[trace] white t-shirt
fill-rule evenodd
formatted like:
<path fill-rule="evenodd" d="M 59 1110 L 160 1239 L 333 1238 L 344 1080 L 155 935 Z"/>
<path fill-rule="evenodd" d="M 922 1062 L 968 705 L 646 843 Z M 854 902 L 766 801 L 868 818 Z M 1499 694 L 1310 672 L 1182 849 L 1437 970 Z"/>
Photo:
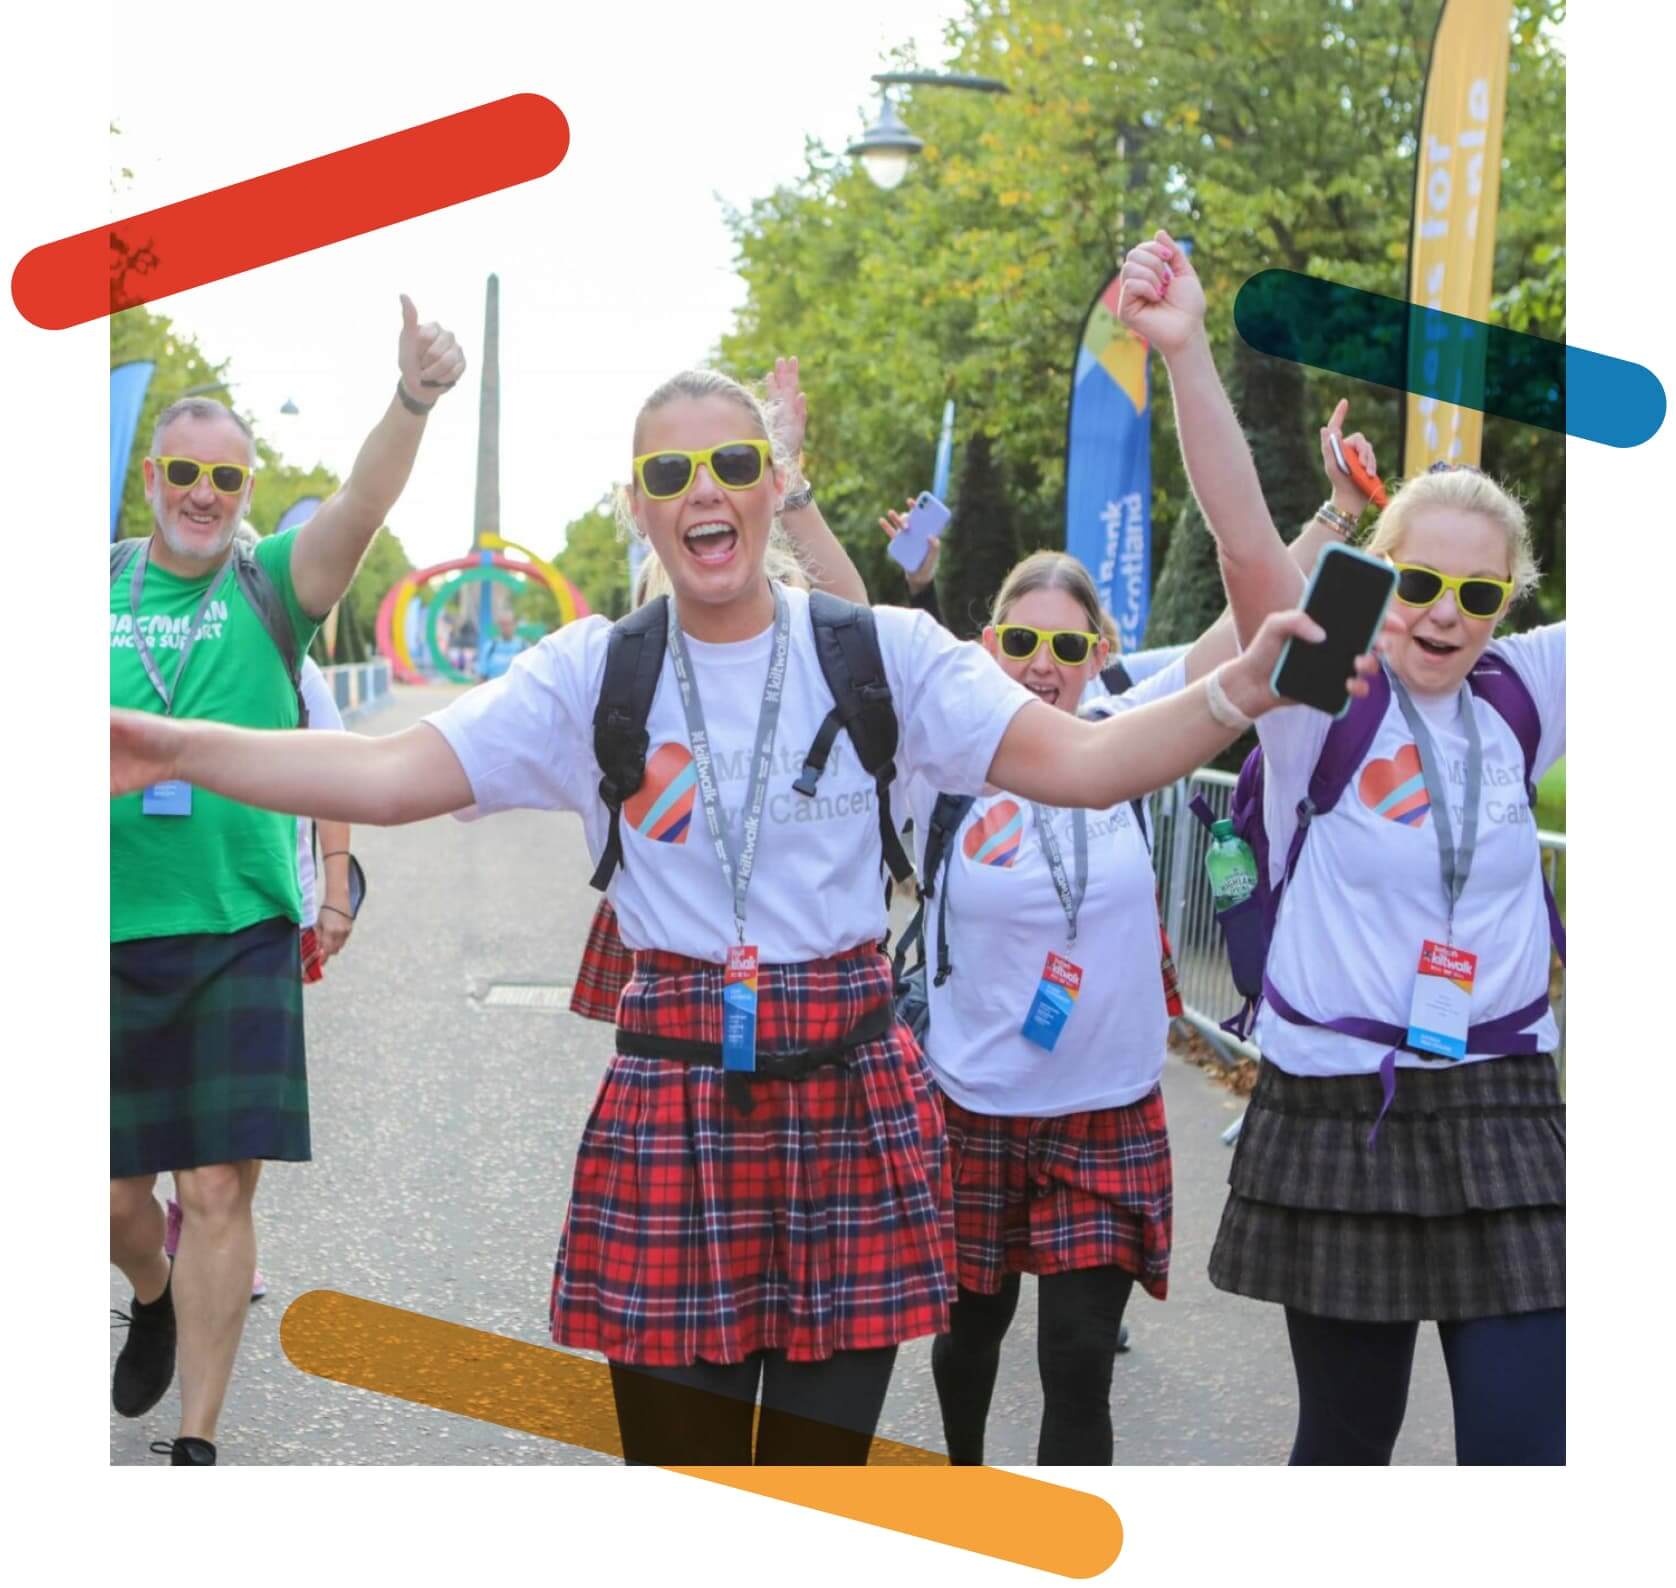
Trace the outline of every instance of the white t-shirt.
<path fill-rule="evenodd" d="M 886 936 L 877 791 L 845 734 L 838 735 L 812 800 L 791 789 L 833 699 L 818 665 L 805 592 L 787 589 L 791 649 L 746 919 L 746 937 L 766 964 L 816 960 Z M 597 793 L 601 774 L 593 753 L 592 722 L 603 677 L 610 624 L 597 616 L 567 625 L 520 655 L 508 672 L 427 719 L 449 741 L 467 774 L 479 815 L 519 807 L 577 811 L 581 816 L 590 853 L 596 863 L 606 843 L 610 818 Z M 668 654 L 648 719 L 650 745 L 645 782 L 621 813 L 623 860 L 609 886 L 624 942 L 722 964 L 736 939 L 732 903 L 696 792 L 686 719 Z M 1001 738 L 1016 711 L 1033 697 L 1006 677 L 976 644 L 959 642 L 927 614 L 882 606 L 873 610 L 882 658 L 902 729 L 892 803 L 915 772 L 941 788 L 974 793 L 982 786 Z M 686 639 L 712 753 L 721 815 L 737 845 L 773 636 L 771 627 L 747 641 L 717 645 Z"/>
<path fill-rule="evenodd" d="M 300 672 L 300 688 L 308 713 L 308 728 L 342 732 L 344 726 L 329 684 L 313 659 L 305 655 Z M 306 818 L 297 818 L 298 873 L 301 896 L 301 926 L 314 927 L 318 918 L 313 850 L 313 822 Z"/>
<path fill-rule="evenodd" d="M 1315 820 L 1282 900 L 1268 962 L 1268 976 L 1293 1007 L 1314 1018 L 1367 1017 L 1407 1028 L 1422 941 L 1444 939 L 1448 914 L 1436 840 L 1413 739 L 1394 697 L 1368 754 L 1332 812 Z M 1479 956 L 1470 1013 L 1474 1025 L 1512 1012 L 1536 999 L 1549 985 L 1550 944 L 1535 819 L 1527 801 L 1523 755 L 1514 733 L 1494 708 L 1474 695 L 1472 702 L 1483 744 L 1483 779 L 1474 859 L 1455 913 L 1454 944 Z M 1296 825 L 1296 814 L 1331 723 L 1323 713 L 1295 706 L 1264 715 L 1257 726 L 1266 759 L 1264 808 L 1272 884 L 1278 884 Z M 1538 778 L 1565 753 L 1565 628 L 1564 622 L 1492 642 L 1489 653 L 1507 662 L 1529 688 L 1543 725 L 1534 778 Z M 1265 1057 L 1293 1075 L 1330 1075 L 1374 1072 L 1388 1050 L 1382 1045 L 1288 1022 L 1264 1005 L 1254 1036 Z M 1467 744 L 1458 698 L 1414 698 L 1453 784 L 1464 785 Z M 1559 1043 L 1552 1013 L 1530 1027 L 1547 1051 Z M 1429 1062 L 1399 1051 L 1398 1065 L 1417 1066 Z M 1452 811 L 1458 840 L 1462 809 Z"/>
<path fill-rule="evenodd" d="M 1074 946 L 1028 802 L 1003 793 L 977 799 L 951 844 L 949 862 L 935 886 L 946 889 L 950 978 L 935 987 L 941 893 L 926 907 L 929 1025 L 927 1056 L 939 1085 L 963 1107 L 981 1114 L 1041 1117 L 1126 1105 L 1148 1094 L 1162 1075 L 1168 1019 L 1162 987 L 1155 879 L 1148 844 L 1127 801 L 1088 815 L 1088 881 Z M 1080 965 L 1084 975 L 1075 1007 L 1050 1054 L 1020 1034 L 1051 950 Z M 1185 663 L 1181 659 L 1125 695 L 1102 703 L 1113 715 L 1170 695 L 1185 687 Z M 918 776 L 908 786 L 921 858 L 938 787 Z M 1070 885 L 1075 886 L 1072 812 L 1055 809 L 1050 821 Z"/>

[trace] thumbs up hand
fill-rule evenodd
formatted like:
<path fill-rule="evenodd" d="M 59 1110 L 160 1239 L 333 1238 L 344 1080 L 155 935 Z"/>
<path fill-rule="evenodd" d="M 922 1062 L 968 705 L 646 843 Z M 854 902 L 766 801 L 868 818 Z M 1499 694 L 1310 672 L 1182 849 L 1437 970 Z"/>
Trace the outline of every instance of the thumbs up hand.
<path fill-rule="evenodd" d="M 466 360 L 452 333 L 434 322 L 420 323 L 415 305 L 404 293 L 400 299 L 402 310 L 402 326 L 398 348 L 398 361 L 403 388 L 417 402 L 429 406 L 442 391 L 451 388 L 465 371 Z"/>

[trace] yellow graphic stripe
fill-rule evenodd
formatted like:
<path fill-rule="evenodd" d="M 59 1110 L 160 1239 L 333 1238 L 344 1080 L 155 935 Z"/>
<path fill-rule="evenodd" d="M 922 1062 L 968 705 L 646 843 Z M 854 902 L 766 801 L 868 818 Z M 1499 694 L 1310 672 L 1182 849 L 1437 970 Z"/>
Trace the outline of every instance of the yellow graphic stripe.
<path fill-rule="evenodd" d="M 616 1457 L 622 1454 L 608 1369 L 604 1363 L 332 1291 L 315 1290 L 294 1301 L 281 1319 L 280 1343 L 292 1365 L 317 1376 Z M 940 1453 L 875 1437 L 868 1468 L 694 1467 L 673 1469 L 700 1479 L 1067 1577 L 1096 1577 L 1115 1561 L 1124 1541 L 1121 1521 L 1108 1503 L 1091 1495 L 994 1468 L 950 1468 Z"/>

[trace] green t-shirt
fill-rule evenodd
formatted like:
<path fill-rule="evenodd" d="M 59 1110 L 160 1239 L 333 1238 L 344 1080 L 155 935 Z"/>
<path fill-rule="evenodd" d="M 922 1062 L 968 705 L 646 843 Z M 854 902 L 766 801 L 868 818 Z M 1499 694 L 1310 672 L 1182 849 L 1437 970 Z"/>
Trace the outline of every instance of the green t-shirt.
<path fill-rule="evenodd" d="M 110 800 L 110 905 L 112 942 L 188 933 L 227 934 L 277 916 L 300 917 L 295 817 L 255 809 L 194 787 L 189 817 L 145 816 L 140 792 Z M 296 695 L 277 648 L 231 574 L 209 605 L 176 695 L 173 715 L 263 729 L 297 727 Z M 148 558 L 139 615 L 162 679 L 172 687 L 180 649 L 208 580 L 177 577 Z M 164 704 L 149 680 L 133 641 L 130 565 L 110 585 L 110 699 L 112 705 L 163 714 Z M 253 552 L 283 596 L 301 654 L 319 625 L 299 607 L 291 580 L 290 561 L 296 530 L 261 539 Z"/>

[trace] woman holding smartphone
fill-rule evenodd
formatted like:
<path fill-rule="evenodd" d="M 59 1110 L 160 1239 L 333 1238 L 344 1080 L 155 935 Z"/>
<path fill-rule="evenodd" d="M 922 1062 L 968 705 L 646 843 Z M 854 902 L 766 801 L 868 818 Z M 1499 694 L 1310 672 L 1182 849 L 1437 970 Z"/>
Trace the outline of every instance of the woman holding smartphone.
<path fill-rule="evenodd" d="M 1272 885 L 1282 891 L 1255 1037 L 1264 1057 L 1230 1172 L 1231 1191 L 1210 1261 L 1213 1284 L 1284 1306 L 1301 1401 L 1292 1463 L 1388 1464 L 1401 1427 L 1419 1322 L 1436 1321 L 1450 1377 L 1459 1463 L 1547 1464 L 1565 1461 L 1565 1124 L 1553 1058 L 1559 1032 L 1548 1004 L 1550 928 L 1530 791 L 1565 748 L 1565 623 L 1496 639 L 1498 621 L 1538 580 L 1523 509 L 1500 485 L 1476 469 L 1442 465 L 1394 491 L 1367 549 L 1397 569 L 1384 683 L 1339 724 L 1296 706 L 1268 715 L 1257 730 L 1266 761 L 1263 809 Z M 1331 734 L 1355 733 L 1360 751 L 1341 797 L 1310 820 L 1289 882 L 1284 880 L 1303 805 Z M 1165 238 L 1145 259 L 1143 335 L 1171 337 L 1182 297 L 1180 253 Z M 1194 485 L 1212 525 L 1241 522 L 1252 507 L 1226 469 Z M 1285 553 L 1273 537 L 1255 550 L 1280 573 Z"/>
<path fill-rule="evenodd" d="M 966 805 L 934 876 L 927 871 L 923 847 L 938 818 L 940 789 L 918 777 L 907 786 L 922 849 L 929 1012 L 925 1049 L 947 1116 L 955 1204 L 959 1289 L 949 1331 L 933 1345 L 933 1367 L 952 1461 L 979 1465 L 1002 1343 L 1016 1310 L 1023 1272 L 1037 1275 L 1037 1359 L 1043 1395 L 1038 1464 L 1110 1465 L 1115 1445 L 1109 1394 L 1125 1309 L 1134 1285 L 1165 1299 L 1172 1237 L 1172 1173 L 1161 1088 L 1169 1019 L 1150 844 L 1143 808 L 1119 801 L 1095 810 L 1051 809 L 991 788 Z M 1298 600 L 1301 572 L 1337 532 L 1326 518 L 1312 521 L 1277 568 L 1256 554 L 1274 534 L 1249 451 L 1204 344 L 1202 294 L 1174 337 L 1163 340 L 1172 380 L 1191 475 L 1225 468 L 1256 508 L 1222 545 L 1232 611 L 1131 690 L 1086 709 L 1121 715 L 1176 694 L 1236 653 L 1235 618 L 1254 631 L 1271 606 Z M 1109 621 L 1086 569 L 1063 552 L 1040 551 L 1015 566 L 999 592 L 982 643 L 1003 672 L 1062 714 L 1075 714 L 1109 660 Z M 928 602 L 936 548 L 909 578 L 917 602 Z M 1342 403 L 1323 433 L 1323 452 L 1345 417 Z M 1146 255 L 1124 277 L 1148 282 Z M 880 524 L 894 536 L 903 522 L 892 512 Z M 1365 456 L 1359 435 L 1345 443 Z"/>
<path fill-rule="evenodd" d="M 616 820 L 603 798 L 593 730 L 612 627 L 597 616 L 567 626 L 519 657 L 509 672 L 405 732 L 382 737 L 268 734 L 113 711 L 112 792 L 177 777 L 248 803 L 338 820 L 391 825 L 462 809 L 550 808 L 579 812 L 594 856 L 621 840 L 610 892 L 636 971 L 617 1008 L 618 1046 L 579 1146 L 552 1300 L 554 1340 L 608 1357 L 627 1459 L 664 1464 L 864 1462 L 899 1343 L 946 1329 L 952 1290 L 942 1122 L 916 1044 L 893 1019 L 875 782 L 852 753 L 833 757 L 821 781 L 824 819 L 791 786 L 833 703 L 816 656 L 807 595 L 769 581 L 763 563 L 788 472 L 758 401 L 724 375 L 687 371 L 650 395 L 633 425 L 631 508 L 675 590 L 649 719 L 646 779 Z M 1094 725 L 1049 708 L 923 615 L 881 608 L 872 618 L 900 727 L 899 775 L 974 794 L 988 782 L 1044 804 L 1110 806 L 1168 782 L 1215 753 L 1276 702 L 1266 683 L 1288 636 L 1317 639 L 1321 630 L 1297 612 L 1271 617 L 1242 656 L 1173 697 Z M 756 1043 L 723 1013 L 754 997 Z M 753 1409 L 760 1389 L 764 1413 L 753 1444 Z"/>

